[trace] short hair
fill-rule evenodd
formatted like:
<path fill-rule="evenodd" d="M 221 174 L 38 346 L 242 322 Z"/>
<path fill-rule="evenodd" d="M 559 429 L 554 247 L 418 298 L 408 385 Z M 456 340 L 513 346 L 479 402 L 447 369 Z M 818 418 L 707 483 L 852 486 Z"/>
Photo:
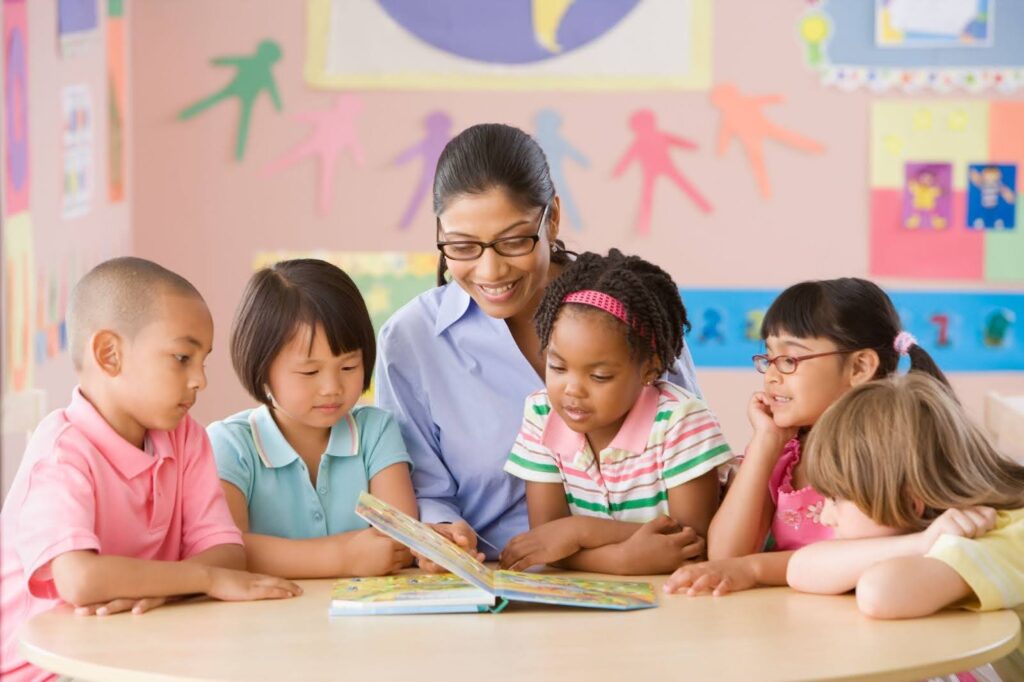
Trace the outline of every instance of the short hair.
<path fill-rule="evenodd" d="M 595 290 L 615 298 L 625 305 L 630 324 L 620 324 L 633 357 L 643 360 L 653 357 L 659 364 L 662 371 L 668 371 L 681 353 L 684 345 L 684 336 L 690 325 L 678 288 L 669 274 L 660 267 L 634 255 L 627 256 L 612 248 L 606 256 L 586 251 L 570 263 L 546 289 L 533 319 L 543 350 L 548 347 L 555 323 L 564 307 L 588 311 L 597 309 L 577 303 L 565 303 L 567 294 L 583 290 Z"/>
<path fill-rule="evenodd" d="M 102 262 L 88 272 L 76 285 L 71 293 L 67 314 L 67 322 L 71 359 L 76 370 L 82 370 L 87 340 L 98 330 L 109 329 L 129 339 L 149 323 L 157 312 L 158 293 L 171 292 L 203 300 L 197 289 L 186 279 L 154 262 L 136 257 L 119 257 Z"/>
<path fill-rule="evenodd" d="M 979 426 L 972 422 L 947 386 L 926 373 L 911 370 L 907 375 L 867 382 L 852 389 L 828 409 L 811 430 L 805 453 L 808 482 L 823 496 L 848 500 L 878 524 L 907 531 L 920 531 L 947 509 L 981 505 L 1010 510 L 1024 508 L 1024 468 L 998 452 Z M 923 510 L 914 509 L 914 500 L 923 504 Z"/>
<path fill-rule="evenodd" d="M 266 393 L 270 366 L 280 351 L 305 324 L 314 332 L 318 324 L 322 326 L 332 353 L 336 355 L 357 350 L 361 350 L 364 368 L 364 391 L 369 388 L 376 355 L 376 346 L 374 330 L 366 305 L 354 281 L 342 269 L 320 259 L 295 259 L 280 262 L 256 272 L 248 282 L 235 315 L 230 342 L 231 359 L 236 375 L 252 397 L 263 404 L 271 405 Z"/>

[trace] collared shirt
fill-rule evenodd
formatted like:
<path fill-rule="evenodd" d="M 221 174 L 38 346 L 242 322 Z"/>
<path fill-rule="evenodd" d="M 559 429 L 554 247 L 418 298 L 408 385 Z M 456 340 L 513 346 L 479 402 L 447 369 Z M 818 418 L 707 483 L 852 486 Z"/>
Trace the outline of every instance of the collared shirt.
<path fill-rule="evenodd" d="M 543 382 L 515 342 L 504 320 L 488 316 L 456 282 L 423 293 L 390 318 L 380 333 L 376 379 L 376 403 L 396 416 L 416 468 L 413 475 L 422 520 L 429 522 L 467 521 L 486 541 L 501 548 L 515 535 L 528 530 L 524 483 L 502 470 L 521 423 L 523 402 L 527 396 L 543 387 Z M 686 348 L 668 378 L 698 394 L 694 370 Z M 490 560 L 497 558 L 497 551 L 481 542 L 480 548 Z"/>
<path fill-rule="evenodd" d="M 520 431 L 505 466 L 505 471 L 526 481 L 563 484 L 571 514 L 643 523 L 669 513 L 668 490 L 697 478 L 732 459 L 733 455 L 725 441 L 717 421 L 703 401 L 681 388 L 663 380 L 645 387 L 610 444 L 595 455 L 584 434 L 573 431 L 552 407 L 545 389 L 527 397 Z"/>
<path fill-rule="evenodd" d="M 0 581 L 0 639 L 0 677 L 16 681 L 52 679 L 53 675 L 27 663 L 18 653 L 16 630 L 28 619 L 60 602 L 50 570 L 52 560 L 67 552 L 81 550 L 151 560 L 175 561 L 185 559 L 220 544 L 242 544 L 241 535 L 233 522 L 220 487 L 205 430 L 187 414 L 172 432 L 150 431 L 146 433 L 148 454 L 122 438 L 76 387 L 69 406 L 48 415 L 34 431 L 0 515 L 2 577 Z"/>
<path fill-rule="evenodd" d="M 312 538 L 367 528 L 368 524 L 353 512 L 359 493 L 369 490 L 369 481 L 387 466 L 410 462 L 398 427 L 391 415 L 375 407 L 358 406 L 332 426 L 326 450 L 321 457 L 314 487 L 305 463 L 281 432 L 266 405 L 235 414 L 208 427 L 220 478 L 240 489 L 247 499 L 250 532 L 294 539 Z"/>

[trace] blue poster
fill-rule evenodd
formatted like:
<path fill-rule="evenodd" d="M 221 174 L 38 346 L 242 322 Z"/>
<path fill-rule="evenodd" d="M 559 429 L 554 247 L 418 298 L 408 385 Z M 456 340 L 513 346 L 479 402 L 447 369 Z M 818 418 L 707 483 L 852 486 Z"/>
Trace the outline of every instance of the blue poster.
<path fill-rule="evenodd" d="M 1024 293 L 980 292 L 889 291 L 890 295 L 900 316 L 905 330 L 913 334 L 944 371 L 963 372 L 999 371 L 1024 371 Z M 753 369 L 751 356 L 765 351 L 759 330 L 764 314 L 780 291 L 774 290 L 750 289 L 680 289 L 692 327 L 685 340 L 698 367 Z"/>
<path fill-rule="evenodd" d="M 968 169 L 967 218 L 967 227 L 975 229 L 1011 229 L 1015 227 L 1016 207 L 1016 164 L 971 164 Z"/>

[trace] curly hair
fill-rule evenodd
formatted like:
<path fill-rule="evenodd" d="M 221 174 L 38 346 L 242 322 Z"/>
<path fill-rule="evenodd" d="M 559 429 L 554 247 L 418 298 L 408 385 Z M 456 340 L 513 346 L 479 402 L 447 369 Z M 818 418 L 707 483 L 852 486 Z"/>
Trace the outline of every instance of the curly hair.
<path fill-rule="evenodd" d="M 554 325 L 563 307 L 570 306 L 584 310 L 595 310 L 591 306 L 575 303 L 565 303 L 564 299 L 568 294 L 582 290 L 593 290 L 612 296 L 625 306 L 630 324 L 622 324 L 632 356 L 644 359 L 655 357 L 663 371 L 671 367 L 683 350 L 684 336 L 690 327 L 685 308 L 677 287 L 669 274 L 659 267 L 637 256 L 627 256 L 613 248 L 606 256 L 590 252 L 583 253 L 565 267 L 561 274 L 547 287 L 534 319 L 542 350 L 548 347 Z"/>

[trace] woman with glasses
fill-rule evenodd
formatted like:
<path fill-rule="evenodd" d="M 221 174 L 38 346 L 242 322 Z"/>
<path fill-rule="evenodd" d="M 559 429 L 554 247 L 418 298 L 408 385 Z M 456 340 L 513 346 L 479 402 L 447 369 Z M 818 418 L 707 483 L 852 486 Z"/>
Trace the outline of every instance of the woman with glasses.
<path fill-rule="evenodd" d="M 788 562 L 793 551 L 813 542 L 833 538 L 833 531 L 820 520 L 825 500 L 808 482 L 801 453 L 806 436 L 824 412 L 854 386 L 895 373 L 901 356 L 909 356 L 912 371 L 926 372 L 948 385 L 943 373 L 909 333 L 901 330 L 901 321 L 888 295 L 874 283 L 862 279 L 846 278 L 805 282 L 787 288 L 769 307 L 760 330 L 768 353 L 753 356 L 754 367 L 764 376 L 764 389 L 752 396 L 747 412 L 754 432 L 734 481 L 711 524 L 708 536 L 709 562 L 679 568 L 665 586 L 668 591 L 723 594 L 762 585 L 785 585 Z"/>
<path fill-rule="evenodd" d="M 467 547 L 477 546 L 491 560 L 511 537 L 528 530 L 524 482 L 502 471 L 522 420 L 525 397 L 543 387 L 544 363 L 533 318 L 545 289 L 571 257 L 558 237 L 561 207 L 540 145 L 521 130 L 501 124 L 480 124 L 467 129 L 451 140 L 439 158 L 433 188 L 437 246 L 440 252 L 438 287 L 421 295 L 397 312 L 384 326 L 380 334 L 376 393 L 378 405 L 396 415 L 414 464 L 413 477 L 422 519 Z M 682 359 L 668 375 L 672 381 L 699 395 L 690 355 L 684 347 Z"/>

